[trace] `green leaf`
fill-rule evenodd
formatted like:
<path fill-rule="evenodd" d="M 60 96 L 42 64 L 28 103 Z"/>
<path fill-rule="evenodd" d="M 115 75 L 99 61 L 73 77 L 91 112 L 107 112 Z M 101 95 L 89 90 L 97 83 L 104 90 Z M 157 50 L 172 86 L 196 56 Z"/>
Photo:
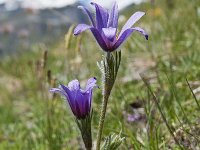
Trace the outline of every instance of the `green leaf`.
<path fill-rule="evenodd" d="M 118 147 L 119 149 L 119 147 L 123 141 L 124 141 L 125 137 L 121 137 L 121 133 L 119 134 L 118 135 L 114 133 L 114 134 L 109 135 L 105 140 L 104 144 L 102 145 L 101 150 L 116 150 Z"/>

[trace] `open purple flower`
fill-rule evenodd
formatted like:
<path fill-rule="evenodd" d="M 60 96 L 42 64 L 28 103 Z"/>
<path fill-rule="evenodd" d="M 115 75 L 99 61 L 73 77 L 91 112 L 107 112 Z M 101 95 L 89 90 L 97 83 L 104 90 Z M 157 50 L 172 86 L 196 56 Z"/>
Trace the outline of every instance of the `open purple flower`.
<path fill-rule="evenodd" d="M 135 31 L 137 31 L 144 35 L 147 40 L 148 40 L 148 34 L 142 29 L 138 27 L 131 28 L 145 13 L 143 12 L 137 12 L 133 14 L 123 27 L 119 35 L 117 30 L 118 26 L 118 8 L 117 3 L 114 3 L 114 4 L 110 12 L 96 3 L 92 2 L 91 4 L 95 6 L 96 12 L 96 20 L 95 22 L 90 11 L 86 8 L 82 6 L 78 6 L 81 8 L 85 11 L 91 21 L 92 25 L 80 24 L 74 29 L 74 35 L 78 35 L 84 31 L 90 29 L 96 40 L 102 49 L 107 52 L 111 52 L 115 50 Z"/>
<path fill-rule="evenodd" d="M 94 87 L 97 87 L 96 82 L 96 78 L 94 77 L 92 78 L 90 78 L 87 82 L 86 88 L 83 90 L 80 88 L 80 84 L 78 80 L 73 80 L 70 82 L 69 82 L 68 86 L 65 86 L 61 84 L 59 88 L 54 88 L 50 89 L 50 92 L 55 92 L 59 93 L 65 97 L 68 102 L 71 109 L 73 113 L 76 117 L 78 119 L 84 119 L 89 115 L 91 111 L 92 93 Z"/>

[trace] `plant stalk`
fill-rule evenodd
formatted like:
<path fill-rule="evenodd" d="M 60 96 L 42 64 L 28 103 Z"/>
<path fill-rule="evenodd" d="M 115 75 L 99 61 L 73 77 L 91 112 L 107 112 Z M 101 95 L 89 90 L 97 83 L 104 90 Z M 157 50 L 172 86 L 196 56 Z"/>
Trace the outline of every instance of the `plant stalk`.
<path fill-rule="evenodd" d="M 103 98 L 102 102 L 100 118 L 99 123 L 98 129 L 97 138 L 96 150 L 100 150 L 100 146 L 101 142 L 103 129 L 106 113 L 108 101 L 111 91 L 115 82 L 115 81 L 118 71 L 120 65 L 121 57 L 121 52 L 116 52 L 114 56 L 110 53 L 106 53 L 106 56 L 102 62 L 101 67 L 100 65 L 100 69 L 102 72 L 102 76 L 103 82 L 102 80 L 103 86 L 103 93 L 102 91 Z"/>
<path fill-rule="evenodd" d="M 82 119 L 78 120 L 80 119 L 76 119 L 76 124 L 77 122 L 78 127 L 80 130 L 82 137 L 86 150 L 91 150 L 92 148 L 92 138 L 91 125 L 92 115 L 92 111 L 91 114 L 86 117 L 87 118 Z"/>
<path fill-rule="evenodd" d="M 100 118 L 98 129 L 97 140 L 96 150 L 100 150 L 100 145 L 102 137 L 102 134 L 104 123 L 106 113 L 108 101 L 110 95 L 110 91 L 109 93 L 103 95 L 103 99 Z"/>

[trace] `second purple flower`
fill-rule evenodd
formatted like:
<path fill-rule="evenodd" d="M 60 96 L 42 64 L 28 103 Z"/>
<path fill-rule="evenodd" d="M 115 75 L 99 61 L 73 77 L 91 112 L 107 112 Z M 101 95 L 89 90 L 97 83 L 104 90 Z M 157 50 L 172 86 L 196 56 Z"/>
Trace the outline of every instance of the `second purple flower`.
<path fill-rule="evenodd" d="M 91 110 L 92 95 L 92 91 L 94 87 L 98 87 L 96 84 L 96 78 L 94 77 L 92 78 L 90 78 L 87 82 L 86 88 L 83 90 L 80 88 L 80 84 L 78 80 L 73 80 L 70 82 L 69 82 L 68 86 L 65 86 L 61 84 L 59 88 L 54 88 L 50 89 L 50 92 L 55 92 L 59 93 L 65 97 L 65 98 L 68 102 L 71 109 L 73 113 L 77 119 L 84 119 L 90 114 Z"/>

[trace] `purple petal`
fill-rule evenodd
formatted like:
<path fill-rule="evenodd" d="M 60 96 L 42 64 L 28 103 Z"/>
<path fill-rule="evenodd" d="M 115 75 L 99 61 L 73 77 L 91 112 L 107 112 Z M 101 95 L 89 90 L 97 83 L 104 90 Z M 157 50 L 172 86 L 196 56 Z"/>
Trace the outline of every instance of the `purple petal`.
<path fill-rule="evenodd" d="M 74 112 L 73 112 L 76 117 L 81 118 L 82 118 L 82 114 L 80 109 L 79 106 L 79 102 L 77 101 L 75 101 L 75 107 L 73 108 L 74 110 Z"/>
<path fill-rule="evenodd" d="M 90 90 L 89 94 L 89 98 L 88 105 L 89 103 L 88 107 L 89 105 L 89 110 L 91 110 L 92 100 L 93 91 L 91 90 Z"/>
<path fill-rule="evenodd" d="M 91 110 L 91 99 L 84 101 L 84 106 L 85 112 L 83 113 L 88 114 Z"/>
<path fill-rule="evenodd" d="M 57 88 L 52 88 L 48 91 L 55 93 L 58 93 L 66 97 L 68 97 L 68 95 L 64 92 L 66 91 L 61 90 L 63 89 Z"/>
<path fill-rule="evenodd" d="M 104 8 L 97 4 L 93 2 L 90 3 L 95 6 L 96 10 L 96 22 L 97 24 L 96 25 L 98 30 L 102 30 L 100 29 L 107 27 L 108 17 L 108 11 Z"/>
<path fill-rule="evenodd" d="M 146 40 L 148 40 L 148 36 L 149 37 L 147 32 L 141 28 L 140 27 L 136 27 L 132 29 L 135 29 L 133 30 L 140 32 L 144 37 L 145 35 Z"/>
<path fill-rule="evenodd" d="M 60 85 L 61 90 L 67 94 L 68 96 L 69 98 L 71 93 L 71 92 L 69 88 L 61 84 Z"/>
<path fill-rule="evenodd" d="M 94 36 L 97 42 L 103 50 L 107 50 L 108 48 L 107 44 L 106 43 L 106 39 L 104 39 L 104 36 L 103 38 L 99 31 L 95 28 L 92 28 L 90 29 Z"/>
<path fill-rule="evenodd" d="M 96 83 L 97 81 L 96 77 L 92 77 L 94 78 L 91 78 L 87 81 L 86 88 L 84 91 L 84 93 L 85 93 L 90 90 L 91 90 L 95 87 L 98 87 Z"/>
<path fill-rule="evenodd" d="M 132 27 L 133 25 L 134 24 L 144 15 L 146 14 L 143 12 L 137 12 L 133 14 L 126 23 L 123 27 L 119 35 L 119 38 L 123 33 L 123 32 Z"/>
<path fill-rule="evenodd" d="M 74 30 L 74 35 L 78 35 L 83 32 L 89 29 L 93 28 L 94 27 L 84 24 L 79 24 Z"/>
<path fill-rule="evenodd" d="M 78 8 L 82 9 L 88 16 L 90 20 L 91 21 L 93 26 L 95 27 L 95 23 L 91 13 L 88 9 L 82 6 L 78 6 Z"/>
<path fill-rule="evenodd" d="M 79 117 L 83 116 L 80 114 L 84 114 L 84 109 L 86 108 L 82 107 L 84 104 L 85 98 L 87 97 L 83 97 L 80 91 L 79 89 L 78 91 L 78 86 L 80 87 L 78 80 L 74 80 L 72 81 L 68 84 L 70 88 L 71 86 L 73 86 L 71 87 L 76 89 L 71 89 L 73 91 L 70 91 L 70 89 L 68 89 L 69 88 L 63 85 L 61 85 L 61 88 L 67 93 L 68 97 L 67 99 L 69 104 L 72 111 L 75 116 Z"/>
<path fill-rule="evenodd" d="M 68 89 L 71 91 L 80 91 L 80 84 L 78 80 L 77 79 L 70 81 L 68 84 L 68 88 L 64 86 L 65 87 L 61 86 L 66 89 L 63 90 L 70 88 Z"/>
<path fill-rule="evenodd" d="M 83 95 L 84 96 L 88 99 L 86 100 L 85 101 L 85 105 L 84 103 L 85 109 L 85 111 L 86 109 L 89 113 L 91 109 L 92 97 L 92 92 L 93 94 L 92 90 L 94 87 L 98 87 L 98 85 L 96 83 L 97 80 L 96 77 L 92 77 L 94 78 L 91 78 L 87 81 L 86 88 L 82 93 Z"/>
<path fill-rule="evenodd" d="M 79 108 L 81 109 L 81 113 L 85 116 L 90 112 L 90 107 L 89 107 L 91 102 L 90 99 L 89 95 L 90 96 L 87 92 L 87 94 L 80 94 L 82 95 L 82 99 L 80 100 L 83 102 L 79 103 Z"/>
<path fill-rule="evenodd" d="M 75 104 L 73 100 L 71 91 L 66 87 L 64 85 L 60 85 L 60 88 L 54 88 L 50 89 L 50 92 L 54 92 L 59 93 L 64 96 L 65 96 L 66 101 L 67 100 L 70 107 L 73 113 L 75 113 L 74 108 Z"/>
<path fill-rule="evenodd" d="M 108 25 L 106 26 L 111 27 L 117 28 L 118 26 L 118 6 L 116 2 L 115 2 L 111 10 L 110 11 L 109 15 L 108 24 Z"/>
<path fill-rule="evenodd" d="M 74 35 L 77 35 L 84 31 L 88 29 L 90 29 L 96 40 L 102 49 L 104 50 L 108 49 L 107 46 L 107 45 L 104 39 L 100 33 L 97 29 L 91 26 L 84 24 L 79 24 L 74 30 Z"/>
<path fill-rule="evenodd" d="M 66 98 L 71 108 L 71 110 L 74 106 L 74 99 L 73 94 L 72 90 L 71 92 L 69 88 L 61 84 L 62 85 L 60 85 L 62 89 L 65 93 L 66 96 L 67 94 Z"/>
<path fill-rule="evenodd" d="M 148 40 L 148 34 L 142 29 L 138 27 L 134 27 L 136 28 L 131 28 L 124 31 L 117 41 L 114 46 L 114 49 L 116 49 L 130 36 L 132 32 L 137 31 L 141 33 L 143 35 L 144 35 L 147 40 Z"/>
<path fill-rule="evenodd" d="M 108 40 L 113 41 L 115 39 L 116 35 L 116 33 L 117 29 L 115 28 L 110 27 L 108 28 L 103 28 L 102 30 L 105 36 Z"/>
<path fill-rule="evenodd" d="M 90 97 L 89 93 L 84 93 L 84 94 L 79 91 L 78 90 L 76 94 L 75 92 L 75 107 L 73 108 L 75 113 L 78 118 L 84 118 L 90 111 L 90 106 L 89 108 L 90 104 L 90 99 L 89 95 Z"/>
<path fill-rule="evenodd" d="M 130 122 L 134 122 L 139 120 L 140 119 L 140 115 L 138 114 L 128 114 L 127 120 Z"/>

